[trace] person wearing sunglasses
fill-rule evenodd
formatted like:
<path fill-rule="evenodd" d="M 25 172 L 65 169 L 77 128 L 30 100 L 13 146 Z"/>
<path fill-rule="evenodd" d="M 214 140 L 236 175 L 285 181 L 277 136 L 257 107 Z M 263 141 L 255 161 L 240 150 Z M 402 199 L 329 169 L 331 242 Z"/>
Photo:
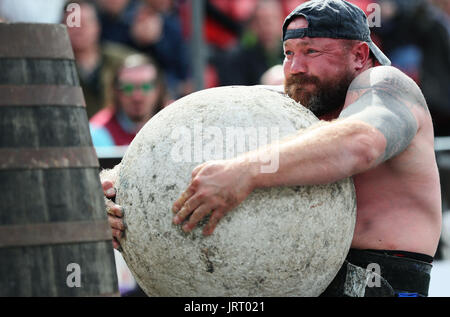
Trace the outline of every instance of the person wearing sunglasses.
<path fill-rule="evenodd" d="M 90 119 L 91 136 L 95 147 L 109 146 L 120 146 L 130 144 L 137 133 L 151 117 L 161 110 L 166 103 L 166 90 L 161 72 L 153 61 L 146 56 L 139 54 L 134 54 L 125 58 L 123 63 L 116 73 L 113 83 L 113 105 L 101 110 Z"/>

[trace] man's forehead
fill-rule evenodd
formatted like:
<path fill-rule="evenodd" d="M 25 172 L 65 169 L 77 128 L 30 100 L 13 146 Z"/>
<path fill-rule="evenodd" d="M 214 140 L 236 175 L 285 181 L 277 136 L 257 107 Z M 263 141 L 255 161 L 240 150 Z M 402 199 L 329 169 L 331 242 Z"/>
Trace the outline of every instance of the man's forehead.
<path fill-rule="evenodd" d="M 338 39 L 324 38 L 316 38 L 304 37 L 302 38 L 297 38 L 289 39 L 283 42 L 283 46 L 286 47 L 302 47 L 306 46 L 315 45 L 319 46 L 325 49 L 334 49 L 338 47 L 340 47 L 340 41 L 342 41 Z"/>

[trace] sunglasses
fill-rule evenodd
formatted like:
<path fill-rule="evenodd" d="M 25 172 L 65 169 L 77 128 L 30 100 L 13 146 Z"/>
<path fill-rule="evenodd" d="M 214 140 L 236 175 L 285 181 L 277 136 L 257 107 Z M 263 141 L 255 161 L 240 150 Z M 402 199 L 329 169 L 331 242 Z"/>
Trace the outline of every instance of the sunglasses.
<path fill-rule="evenodd" d="M 135 90 L 136 89 L 140 89 L 142 93 L 148 93 L 153 90 L 156 86 L 156 81 L 153 81 L 149 82 L 143 83 L 139 85 L 136 85 L 132 83 L 127 83 L 123 82 L 119 83 L 119 90 L 123 93 L 128 96 L 132 95 Z"/>

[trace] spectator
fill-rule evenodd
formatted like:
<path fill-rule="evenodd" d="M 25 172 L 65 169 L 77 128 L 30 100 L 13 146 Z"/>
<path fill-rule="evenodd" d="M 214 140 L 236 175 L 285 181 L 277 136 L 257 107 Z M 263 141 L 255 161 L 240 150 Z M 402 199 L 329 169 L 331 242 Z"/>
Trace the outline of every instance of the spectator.
<path fill-rule="evenodd" d="M 138 10 L 130 30 L 134 47 L 153 57 L 163 70 L 166 77 L 166 82 L 171 96 L 175 99 L 190 93 L 193 91 L 192 84 L 190 79 L 189 60 L 189 55 L 182 31 L 179 16 L 171 10 L 171 3 L 158 0 L 145 0 Z"/>
<path fill-rule="evenodd" d="M 137 133 L 149 119 L 161 109 L 165 105 L 166 101 L 165 86 L 163 76 L 154 62 L 142 54 L 130 55 L 124 60 L 123 65 L 119 68 L 113 81 L 114 85 L 113 91 L 114 101 L 112 105 L 100 111 L 92 117 L 90 121 L 91 127 L 91 133 L 94 146 L 117 146 L 130 144 Z"/>
<path fill-rule="evenodd" d="M 165 74 L 166 84 L 171 97 L 175 99 L 192 92 L 192 85 L 189 79 L 189 58 L 178 15 L 172 9 L 172 2 L 168 0 L 98 0 L 100 19 L 103 28 L 102 41 L 112 41 L 128 45 L 139 51 L 152 57 Z"/>
<path fill-rule="evenodd" d="M 236 45 L 238 40 L 241 35 L 244 23 L 249 19 L 254 11 L 256 5 L 259 0 L 205 0 L 205 9 L 204 32 L 205 42 L 213 49 L 226 50 Z M 186 0 L 179 0 L 179 7 L 180 17 L 183 27 L 183 34 L 186 39 L 190 37 L 192 15 L 190 1 Z"/>
<path fill-rule="evenodd" d="M 130 34 L 130 29 L 135 17 L 140 4 L 139 1 L 133 0 L 96 0 L 98 7 L 99 20 L 102 27 L 101 38 L 101 42 L 105 41 L 119 43 L 132 47 L 133 43 Z"/>
<path fill-rule="evenodd" d="M 111 102 L 111 91 L 112 79 L 117 68 L 125 56 L 135 53 L 134 51 L 127 47 L 118 44 L 108 43 L 99 44 L 101 28 L 96 12 L 95 7 L 91 2 L 85 0 L 71 1 L 67 3 L 66 7 L 71 3 L 76 3 L 80 5 L 80 25 L 76 26 L 68 27 L 68 32 L 76 60 L 78 73 L 80 80 L 80 84 L 84 93 L 87 113 L 89 118 L 102 108 Z M 69 13 L 65 9 L 65 22 Z"/>
<path fill-rule="evenodd" d="M 284 84 L 285 78 L 282 64 L 280 64 L 273 66 L 266 71 L 266 73 L 265 71 L 261 77 L 260 82 L 261 85 L 271 85 L 275 86 Z"/>
<path fill-rule="evenodd" d="M 172 0 L 147 0 L 147 1 L 156 11 L 161 13 L 164 14 L 171 14 L 174 9 L 174 1 Z"/>
<path fill-rule="evenodd" d="M 205 71 L 205 88 L 220 86 L 219 73 L 228 72 L 227 63 L 229 50 L 237 45 L 244 29 L 245 24 L 251 17 L 259 0 L 205 0 L 203 31 L 204 39 L 206 46 L 207 63 Z M 178 0 L 177 6 L 182 26 L 184 38 L 190 39 L 191 35 L 192 21 L 191 2 L 187 0 Z"/>
<path fill-rule="evenodd" d="M 272 66 L 283 63 L 284 57 L 281 36 L 281 26 L 283 22 L 282 8 L 279 2 L 275 0 L 260 0 L 257 5 L 255 12 L 249 23 L 249 28 L 243 35 L 239 44 L 229 55 L 222 69 L 218 66 L 219 76 L 221 80 L 220 85 L 227 85 L 236 84 L 243 85 L 252 85 L 259 84 L 262 74 Z"/>

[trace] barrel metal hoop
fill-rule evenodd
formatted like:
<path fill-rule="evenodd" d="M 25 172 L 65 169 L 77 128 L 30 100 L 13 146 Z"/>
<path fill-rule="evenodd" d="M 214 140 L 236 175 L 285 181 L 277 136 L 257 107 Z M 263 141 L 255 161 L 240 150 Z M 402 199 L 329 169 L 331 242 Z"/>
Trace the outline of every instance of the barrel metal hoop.
<path fill-rule="evenodd" d="M 0 226 L 0 248 L 15 247 L 21 247 L 45 245 L 65 244 L 72 243 L 91 242 L 112 240 L 112 235 L 108 220 L 92 220 L 90 221 L 66 222 L 43 223 L 16 225 L 4 225 Z"/>
<path fill-rule="evenodd" d="M 35 148 L 0 148 L 0 170 L 27 169 L 44 169 L 67 168 L 99 168 L 99 162 L 95 150 L 92 146 L 86 147 L 57 147 Z"/>
<path fill-rule="evenodd" d="M 0 85 L 0 107 L 3 106 L 70 106 L 85 107 L 85 103 L 82 88 L 78 86 L 44 85 L 26 85 L 22 86 L 4 85 Z"/>
<path fill-rule="evenodd" d="M 68 34 L 65 26 L 60 24 L 39 24 L 17 23 L 5 23 L 0 25 L 0 37 L 5 45 L 0 45 L 0 57 L 29 58 L 41 58 L 64 59 L 74 59 L 74 55 Z"/>

